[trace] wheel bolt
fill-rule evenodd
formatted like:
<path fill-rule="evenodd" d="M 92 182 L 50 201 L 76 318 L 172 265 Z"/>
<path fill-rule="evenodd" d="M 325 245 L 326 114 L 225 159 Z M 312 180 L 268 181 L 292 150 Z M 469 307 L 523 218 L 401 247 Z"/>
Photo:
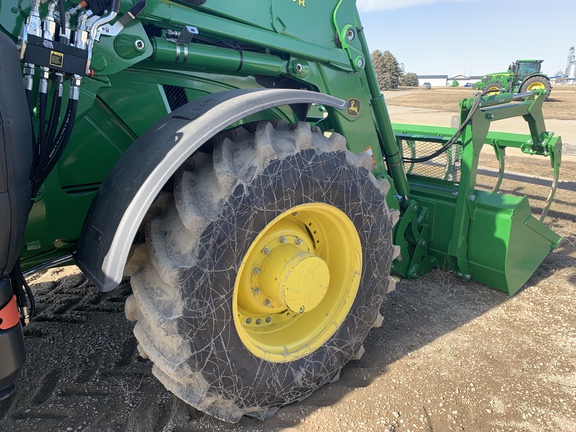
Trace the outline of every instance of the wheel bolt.
<path fill-rule="evenodd" d="M 253 269 L 253 273 L 255 274 L 259 274 L 260 273 L 260 269 L 258 267 L 254 267 Z"/>
<path fill-rule="evenodd" d="M 267 298 L 264 302 L 264 305 L 267 307 L 272 307 L 272 304 L 270 300 L 268 299 Z"/>
<path fill-rule="evenodd" d="M 264 247 L 262 251 L 262 253 L 266 254 L 266 255 L 270 254 L 270 249 L 268 247 Z"/>
<path fill-rule="evenodd" d="M 258 287 L 254 287 L 253 290 L 253 294 L 257 296 L 260 294 L 260 289 Z"/>
<path fill-rule="evenodd" d="M 286 237 L 282 236 L 279 239 L 280 243 L 285 244 L 287 241 Z"/>
<path fill-rule="evenodd" d="M 297 238 L 295 242 L 297 245 L 301 245 L 303 243 L 302 239 L 298 238 Z"/>

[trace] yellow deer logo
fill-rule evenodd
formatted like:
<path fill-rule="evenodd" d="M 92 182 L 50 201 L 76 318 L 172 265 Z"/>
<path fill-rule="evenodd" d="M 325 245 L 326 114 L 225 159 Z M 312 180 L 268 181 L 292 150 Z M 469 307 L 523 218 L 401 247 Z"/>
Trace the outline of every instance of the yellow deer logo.
<path fill-rule="evenodd" d="M 361 109 L 361 102 L 359 99 L 355 98 L 351 98 L 348 100 L 347 109 L 347 114 L 351 117 L 357 117 L 360 115 Z"/>

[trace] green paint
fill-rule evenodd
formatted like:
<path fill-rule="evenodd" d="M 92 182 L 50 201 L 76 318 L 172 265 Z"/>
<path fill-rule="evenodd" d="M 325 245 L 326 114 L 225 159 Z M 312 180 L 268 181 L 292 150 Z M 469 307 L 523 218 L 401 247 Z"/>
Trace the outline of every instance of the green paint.
<path fill-rule="evenodd" d="M 561 140 L 546 131 L 541 110 L 543 98 L 534 96 L 521 103 L 513 102 L 511 94 L 483 98 L 481 107 L 449 153 L 450 163 L 445 175 L 437 179 L 417 174 L 417 164 L 402 164 L 400 149 L 404 142 L 415 153 L 417 142 L 446 143 L 455 129 L 392 124 L 378 84 L 354 0 L 299 1 L 211 0 L 201 7 L 191 8 L 184 2 L 149 0 L 146 10 L 116 36 L 103 35 L 93 48 L 92 68 L 95 76 L 83 79 L 75 128 L 67 150 L 34 201 L 21 254 L 24 269 L 73 251 L 94 194 L 114 163 L 139 135 L 171 111 L 178 98 L 183 102 L 228 89 L 275 87 L 301 88 L 325 93 L 349 101 L 347 111 L 313 106 L 308 113 L 308 119 L 328 133 L 335 132 L 344 135 L 352 152 L 372 151 L 375 177 L 388 179 L 392 186 L 386 199 L 389 207 L 402 212 L 393 239 L 401 249 L 401 258 L 394 263 L 394 271 L 406 277 L 417 277 L 435 266 L 447 266 L 456 273 L 512 293 L 524 283 L 560 238 L 530 215 L 526 199 L 475 190 L 478 155 L 484 144 L 493 146 L 503 165 L 505 147 L 517 147 L 526 153 L 549 157 L 558 177 L 561 151 Z M 19 0 L 3 0 L 0 4 L 0 29 L 16 40 L 28 12 Z M 491 122 L 522 115 L 528 122 L 529 135 L 489 133 Z M 249 117 L 242 122 L 279 118 L 291 123 L 298 119 L 290 107 L 282 107 Z M 200 32 L 188 46 L 177 42 L 177 32 L 191 24 Z M 462 118 L 466 118 L 474 103 L 473 99 L 462 101 Z M 451 180 L 457 155 L 462 158 L 458 181 Z M 132 0 L 121 2 L 121 16 L 133 6 Z"/>

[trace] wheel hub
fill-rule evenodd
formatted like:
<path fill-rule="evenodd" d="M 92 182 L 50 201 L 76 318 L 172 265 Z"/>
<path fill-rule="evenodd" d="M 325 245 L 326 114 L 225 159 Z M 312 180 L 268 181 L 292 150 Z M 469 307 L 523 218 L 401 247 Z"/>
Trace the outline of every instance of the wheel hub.
<path fill-rule="evenodd" d="M 233 302 L 234 319 L 238 334 L 249 351 L 258 356 L 274 362 L 290 361 L 308 354 L 322 346 L 341 325 L 353 304 L 358 290 L 362 266 L 362 252 L 359 236 L 353 223 L 344 213 L 335 207 L 322 203 L 310 203 L 296 206 L 285 211 L 267 224 L 251 243 L 242 260 L 235 283 Z"/>
<path fill-rule="evenodd" d="M 298 313 L 304 313 L 313 310 L 322 300 L 327 292 L 330 281 L 330 274 L 328 266 L 323 259 L 294 245 L 284 244 L 273 249 L 263 262 L 261 271 L 258 278 L 260 287 L 265 294 L 291 311 Z"/>

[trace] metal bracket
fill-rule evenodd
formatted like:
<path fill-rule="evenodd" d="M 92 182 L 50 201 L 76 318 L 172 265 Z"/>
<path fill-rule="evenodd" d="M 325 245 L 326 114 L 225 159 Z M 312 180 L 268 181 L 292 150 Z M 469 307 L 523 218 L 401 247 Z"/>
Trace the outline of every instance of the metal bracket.
<path fill-rule="evenodd" d="M 139 0 L 132 8 L 112 25 L 108 24 L 102 25 L 97 31 L 95 38 L 95 40 L 99 41 L 101 35 L 112 36 L 117 36 L 128 23 L 135 19 L 143 12 L 147 5 L 147 0 Z"/>

